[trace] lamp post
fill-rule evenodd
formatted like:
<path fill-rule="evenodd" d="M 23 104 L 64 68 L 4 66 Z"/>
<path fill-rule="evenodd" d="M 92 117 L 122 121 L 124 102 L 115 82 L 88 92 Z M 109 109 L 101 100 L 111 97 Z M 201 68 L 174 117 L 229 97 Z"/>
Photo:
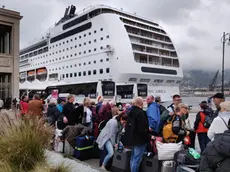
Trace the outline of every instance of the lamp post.
<path fill-rule="evenodd" d="M 224 95 L 224 67 L 225 53 L 225 44 L 227 41 L 230 46 L 230 33 L 227 33 L 223 32 L 223 37 L 222 35 L 221 41 L 223 45 L 222 50 L 222 80 L 221 91 Z M 228 35 L 228 39 L 227 37 Z"/>

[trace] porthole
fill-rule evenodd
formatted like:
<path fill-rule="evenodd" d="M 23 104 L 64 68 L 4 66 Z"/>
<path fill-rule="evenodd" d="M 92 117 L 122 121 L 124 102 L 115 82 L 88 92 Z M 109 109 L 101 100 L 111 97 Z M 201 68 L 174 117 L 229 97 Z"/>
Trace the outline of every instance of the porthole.
<path fill-rule="evenodd" d="M 103 37 L 99 38 L 102 40 L 103 40 Z"/>
<path fill-rule="evenodd" d="M 109 36 L 109 35 L 107 35 L 106 37 L 108 40 Z"/>
<path fill-rule="evenodd" d="M 89 32 L 89 35 L 91 35 L 91 32 Z"/>
<path fill-rule="evenodd" d="M 101 28 L 100 31 L 103 31 L 103 28 Z"/>

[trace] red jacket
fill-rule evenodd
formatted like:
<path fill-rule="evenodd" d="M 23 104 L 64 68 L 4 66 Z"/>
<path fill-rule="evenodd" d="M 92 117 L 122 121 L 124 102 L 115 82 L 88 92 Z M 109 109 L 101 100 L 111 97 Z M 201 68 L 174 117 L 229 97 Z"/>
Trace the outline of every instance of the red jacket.
<path fill-rule="evenodd" d="M 99 111 L 97 118 L 97 120 L 98 124 L 103 121 L 105 120 L 106 121 L 110 120 L 112 117 L 110 104 L 108 102 L 107 104 L 103 104 Z"/>
<path fill-rule="evenodd" d="M 206 128 L 202 125 L 204 124 L 206 115 L 202 112 L 199 112 L 199 114 L 197 114 L 197 119 L 196 120 L 198 124 L 198 126 L 194 129 L 196 129 L 196 133 L 203 133 L 208 132 L 208 128 Z"/>

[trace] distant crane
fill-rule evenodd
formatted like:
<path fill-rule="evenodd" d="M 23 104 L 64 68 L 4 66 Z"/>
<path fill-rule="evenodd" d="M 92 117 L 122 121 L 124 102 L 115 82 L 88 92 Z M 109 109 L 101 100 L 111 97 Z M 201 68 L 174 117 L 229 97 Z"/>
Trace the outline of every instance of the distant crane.
<path fill-rule="evenodd" d="M 212 80 L 211 84 L 209 86 L 209 91 L 214 91 L 215 86 L 219 72 L 219 69 L 218 69 L 214 76 L 214 78 Z"/>

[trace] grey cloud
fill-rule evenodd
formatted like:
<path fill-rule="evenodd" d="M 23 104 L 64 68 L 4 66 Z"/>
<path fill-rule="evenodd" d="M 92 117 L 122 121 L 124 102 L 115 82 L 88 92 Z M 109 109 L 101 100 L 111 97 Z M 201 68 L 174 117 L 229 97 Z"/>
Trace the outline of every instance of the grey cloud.
<path fill-rule="evenodd" d="M 164 28 L 166 28 L 168 34 L 171 36 L 180 57 L 181 62 L 185 68 L 200 68 L 215 69 L 220 62 L 219 58 L 221 54 L 221 45 L 220 38 L 223 31 L 228 31 L 230 27 L 228 20 L 230 4 L 229 0 L 169 0 L 86 0 L 82 1 L 70 0 L 41 0 L 37 1 L 33 0 L 1 0 L 1 4 L 4 4 L 7 8 L 19 11 L 24 16 L 21 22 L 21 42 L 22 46 L 31 41 L 42 36 L 43 33 L 63 16 L 65 8 L 71 4 L 76 5 L 77 11 L 81 10 L 89 5 L 100 4 L 104 4 L 118 8 L 122 8 L 126 11 L 133 13 L 135 12 L 139 15 L 150 19 L 156 22 L 164 24 Z M 209 58 L 209 64 L 204 62 Z M 230 65 L 227 60 L 226 61 L 226 66 Z M 229 53 L 226 50 L 226 58 Z"/>
<path fill-rule="evenodd" d="M 210 36 L 210 35 L 207 30 L 204 30 L 200 28 L 194 26 L 190 26 L 192 27 L 189 27 L 187 31 L 188 35 L 189 36 L 193 38 L 203 39 L 208 36 Z"/>

